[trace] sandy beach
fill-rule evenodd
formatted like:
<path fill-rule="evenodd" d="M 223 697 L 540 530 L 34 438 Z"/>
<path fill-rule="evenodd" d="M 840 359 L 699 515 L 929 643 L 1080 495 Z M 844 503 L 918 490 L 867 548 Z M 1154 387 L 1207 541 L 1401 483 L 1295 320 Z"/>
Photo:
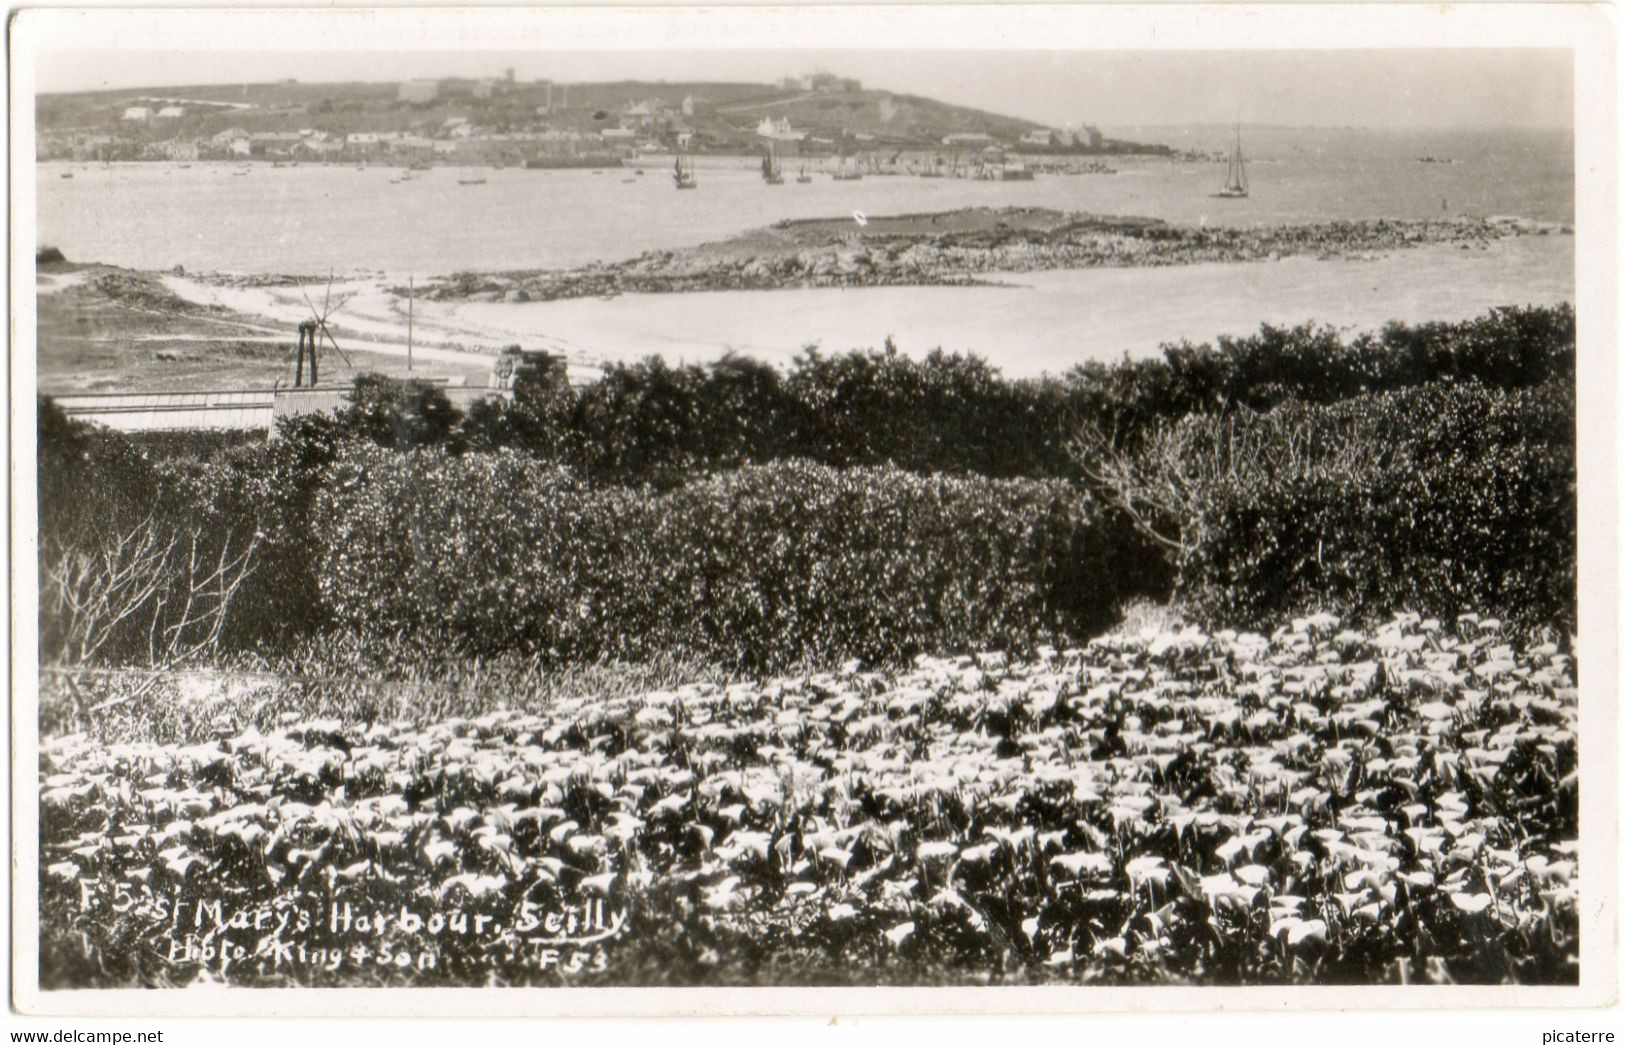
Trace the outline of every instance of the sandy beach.
<path fill-rule="evenodd" d="M 414 373 L 480 379 L 496 349 L 514 343 L 561 354 L 576 381 L 593 379 L 604 364 L 658 355 L 674 361 L 707 361 L 733 351 L 784 365 L 809 344 L 833 351 L 876 346 L 891 336 L 904 353 L 922 354 L 936 347 L 980 354 L 1014 377 L 1061 371 L 1083 361 L 1155 354 L 1163 343 L 1250 334 L 1262 323 L 1285 325 L 1316 321 L 1350 331 L 1377 330 L 1389 321 L 1459 320 L 1500 305 L 1551 304 L 1573 299 L 1572 237 L 1519 234 L 1471 246 L 1437 244 L 1354 258 L 1291 257 L 1268 261 L 987 273 L 975 287 L 882 287 L 700 291 L 526 302 L 422 299 L 410 302 Z M 174 364 L 155 355 L 234 346 L 215 369 L 189 375 L 214 387 L 236 387 L 253 375 L 269 384 L 289 363 L 296 325 L 328 302 L 330 327 L 351 363 L 334 358 L 327 372 L 345 377 L 355 368 L 406 376 L 409 300 L 384 276 L 326 283 L 81 268 L 42 275 L 42 318 L 133 281 L 146 288 L 138 311 L 115 324 L 129 355 L 115 372 L 87 369 L 71 338 L 84 337 L 79 327 L 44 323 L 40 357 L 41 387 L 81 389 L 117 381 L 157 383 Z M 80 366 L 71 385 L 65 360 Z M 133 309 L 130 298 L 105 307 Z"/>

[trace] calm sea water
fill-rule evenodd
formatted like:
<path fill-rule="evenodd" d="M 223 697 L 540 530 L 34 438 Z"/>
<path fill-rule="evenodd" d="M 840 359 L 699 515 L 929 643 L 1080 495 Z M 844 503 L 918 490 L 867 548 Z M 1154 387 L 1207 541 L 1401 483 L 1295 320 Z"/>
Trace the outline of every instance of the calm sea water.
<path fill-rule="evenodd" d="M 1223 164 L 1120 159 L 1116 175 L 1056 176 L 1006 183 L 887 177 L 766 186 L 751 170 L 699 169 L 699 191 L 675 192 L 663 166 L 638 177 L 629 171 L 432 170 L 396 184 L 397 168 L 256 165 L 244 176 L 236 164 L 39 165 L 38 239 L 63 250 L 70 259 L 140 267 L 263 273 L 382 272 L 397 276 L 574 265 L 711 241 L 785 218 L 943 210 L 972 205 L 1024 205 L 1156 217 L 1174 221 L 1242 224 L 1350 218 L 1513 215 L 1554 222 L 1573 221 L 1573 144 L 1568 133 L 1531 131 L 1443 132 L 1248 128 L 1243 131 L 1253 190 L 1249 200 L 1218 200 L 1208 196 L 1223 179 Z M 1221 128 L 1148 128 L 1115 132 L 1204 151 L 1226 149 L 1230 132 Z M 1418 163 L 1423 155 L 1454 163 Z M 457 184 L 477 176 L 484 185 Z"/>

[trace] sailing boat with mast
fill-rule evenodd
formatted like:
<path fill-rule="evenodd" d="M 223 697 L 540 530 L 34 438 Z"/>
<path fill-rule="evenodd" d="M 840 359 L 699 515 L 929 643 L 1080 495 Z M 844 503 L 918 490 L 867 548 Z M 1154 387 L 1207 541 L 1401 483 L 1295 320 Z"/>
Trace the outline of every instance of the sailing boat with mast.
<path fill-rule="evenodd" d="M 1239 122 L 1235 127 L 1235 138 L 1228 162 L 1226 180 L 1222 188 L 1212 195 L 1216 198 L 1246 198 L 1250 194 L 1245 162 L 1240 145 Z"/>
<path fill-rule="evenodd" d="M 832 180 L 843 181 L 852 181 L 861 180 L 863 176 L 856 159 L 850 153 L 844 134 L 839 144 L 838 158 L 836 170 L 832 174 Z"/>
<path fill-rule="evenodd" d="M 767 151 L 763 158 L 761 171 L 764 182 L 769 185 L 782 185 L 784 180 L 781 167 L 774 143 L 770 140 L 767 144 Z"/>
<path fill-rule="evenodd" d="M 676 155 L 673 175 L 675 187 L 680 190 L 697 188 L 697 183 L 693 172 L 691 159 L 686 152 L 678 151 Z"/>

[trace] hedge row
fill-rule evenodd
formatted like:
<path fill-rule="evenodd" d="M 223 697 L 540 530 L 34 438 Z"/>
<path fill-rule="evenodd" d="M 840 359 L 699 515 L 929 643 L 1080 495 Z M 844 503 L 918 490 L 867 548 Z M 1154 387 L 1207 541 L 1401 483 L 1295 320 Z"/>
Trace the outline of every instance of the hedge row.
<path fill-rule="evenodd" d="M 474 654 L 519 649 L 562 662 L 683 654 L 737 667 L 769 670 L 854 657 L 871 664 L 899 662 L 924 651 L 1017 648 L 1082 636 L 1110 621 L 1125 589 L 1158 568 L 1088 495 L 1065 483 L 917 475 L 888 467 L 839 470 L 795 460 L 746 468 L 689 483 L 665 493 L 588 486 L 564 470 L 512 453 L 447 455 L 439 451 L 399 453 L 359 446 L 342 453 L 317 504 L 321 595 L 341 624 L 373 634 L 415 634 Z"/>
<path fill-rule="evenodd" d="M 231 605 L 219 642 L 228 649 L 289 648 L 337 623 L 378 634 L 399 631 L 479 649 L 528 649 L 558 661 L 673 653 L 752 665 L 857 656 L 874 663 L 915 653 L 1088 633 L 1128 594 L 1167 595 L 1176 571 L 1186 602 L 1221 624 L 1265 623 L 1286 612 L 1325 607 L 1347 614 L 1476 610 L 1535 624 L 1573 625 L 1575 541 L 1572 310 L 1504 309 L 1468 323 L 1399 327 L 1349 343 L 1313 326 L 1199 347 L 1171 346 L 1159 360 L 1080 368 L 1060 380 L 1009 382 L 974 356 L 807 353 L 788 374 L 739 358 L 700 368 L 638 363 L 583 389 L 525 387 L 514 404 L 460 416 L 430 387 L 366 378 L 342 416 L 286 421 L 274 441 L 179 457 L 70 422 L 42 400 L 40 427 L 42 567 L 49 574 L 75 554 L 108 556 L 105 538 L 147 525 L 206 544 L 204 556 L 257 539 L 256 564 Z M 1164 559 L 1100 493 L 1078 491 L 1074 435 L 1085 422 L 1117 435 L 1129 452 L 1162 438 L 1171 418 L 1191 444 L 1162 462 L 1189 460 L 1248 429 L 1258 462 L 1301 462 L 1302 436 L 1326 450 L 1304 467 L 1222 468 L 1168 500 L 1189 547 Z M 160 614 L 154 600 L 126 620 L 98 657 L 140 658 Z M 72 656 L 71 607 L 49 590 L 42 599 L 42 655 Z M 166 558 L 154 599 L 177 606 L 191 567 Z M 1167 478 L 1149 468 L 1140 477 L 1149 490 Z"/>
<path fill-rule="evenodd" d="M 1071 444 L 1080 424 L 1093 424 L 1130 443 L 1153 422 L 1203 410 L 1266 409 L 1287 401 L 1323 402 L 1439 381 L 1470 381 L 1498 388 L 1521 388 L 1574 373 L 1573 308 L 1504 308 L 1465 322 L 1390 326 L 1380 335 L 1363 334 L 1347 341 L 1333 329 L 1310 325 L 1287 329 L 1266 326 L 1255 336 L 1165 346 L 1160 358 L 1086 364 L 1056 378 L 1009 380 L 979 357 L 935 352 L 916 360 L 887 349 L 827 356 L 808 350 L 784 373 L 766 364 L 732 356 L 709 366 L 674 366 L 657 359 L 611 367 L 603 380 L 580 388 L 522 388 L 513 403 L 477 407 L 455 432 L 442 425 L 402 425 L 402 431 L 442 432 L 435 442 L 478 449 L 512 448 L 569 466 L 596 481 L 677 483 L 705 471 L 796 456 L 839 467 L 882 463 L 922 472 L 945 471 L 1003 477 L 1052 477 L 1072 474 Z"/>
<path fill-rule="evenodd" d="M 1535 388 L 1500 391 L 1476 385 L 1437 384 L 1316 407 L 1281 408 L 1271 414 L 1236 420 L 1257 437 L 1250 443 L 1266 467 L 1232 469 L 1221 479 L 1202 483 L 1185 504 L 1187 532 L 1199 534 L 1181 567 L 1179 589 L 1190 605 L 1231 626 L 1259 625 L 1292 613 L 1328 608 L 1345 615 L 1377 617 L 1405 608 L 1447 618 L 1466 611 L 1492 615 L 1529 627 L 1575 628 L 1577 531 L 1575 414 L 1572 383 L 1552 381 Z M 1216 445 L 1223 420 L 1210 416 L 1186 422 L 1209 430 L 1205 442 Z M 1294 439 L 1300 449 L 1297 465 L 1282 465 L 1293 456 L 1286 444 Z M 1233 426 L 1222 437 L 1233 445 L 1240 437 Z M 1301 450 L 1312 435 L 1320 449 Z"/>

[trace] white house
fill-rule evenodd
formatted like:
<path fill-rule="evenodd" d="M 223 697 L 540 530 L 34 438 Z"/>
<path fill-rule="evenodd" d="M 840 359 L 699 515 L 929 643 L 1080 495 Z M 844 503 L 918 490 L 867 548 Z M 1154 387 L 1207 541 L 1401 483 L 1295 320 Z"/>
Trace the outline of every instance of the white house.
<path fill-rule="evenodd" d="M 756 129 L 756 134 L 761 137 L 779 141 L 800 141 L 806 138 L 806 132 L 795 132 L 787 119 L 774 120 L 770 117 L 764 117 Z"/>
<path fill-rule="evenodd" d="M 179 106 L 165 106 L 156 112 L 156 117 L 160 119 L 173 119 L 183 117 L 185 113 L 184 107 Z"/>
<path fill-rule="evenodd" d="M 139 122 L 147 122 L 152 118 L 153 112 L 151 108 L 144 106 L 133 106 L 125 109 L 121 118 L 126 121 Z"/>
<path fill-rule="evenodd" d="M 654 114 L 651 106 L 646 102 L 628 103 L 621 113 L 623 128 L 635 124 L 646 127 L 652 119 Z"/>
<path fill-rule="evenodd" d="M 210 140 L 213 147 L 226 149 L 231 154 L 235 156 L 249 156 L 251 152 L 251 137 L 248 132 L 240 128 L 233 127 L 215 134 Z"/>
<path fill-rule="evenodd" d="M 313 136 L 304 138 L 291 150 L 294 155 L 310 156 L 319 158 L 333 155 L 342 151 L 344 145 L 338 141 L 331 142 L 319 140 Z"/>

